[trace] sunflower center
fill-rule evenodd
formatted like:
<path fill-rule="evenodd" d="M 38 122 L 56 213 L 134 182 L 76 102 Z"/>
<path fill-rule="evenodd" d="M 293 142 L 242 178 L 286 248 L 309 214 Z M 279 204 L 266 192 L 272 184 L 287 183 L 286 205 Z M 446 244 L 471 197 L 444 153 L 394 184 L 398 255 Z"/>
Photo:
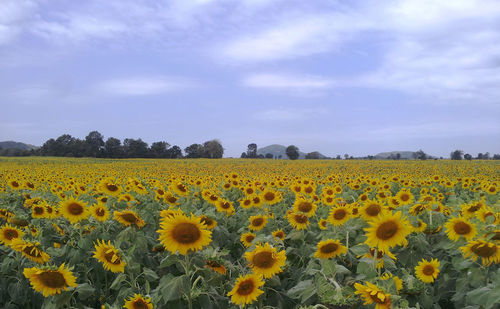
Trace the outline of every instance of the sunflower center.
<path fill-rule="evenodd" d="M 99 216 L 104 216 L 105 214 L 105 213 L 104 209 L 100 208 L 97 208 L 95 213 Z"/>
<path fill-rule="evenodd" d="M 102 199 L 101 197 L 101 201 L 104 203 L 106 203 L 108 199 L 107 197 L 103 197 Z"/>
<path fill-rule="evenodd" d="M 268 192 L 264 195 L 264 199 L 267 201 L 273 201 L 275 197 L 275 194 L 272 192 Z"/>
<path fill-rule="evenodd" d="M 391 238 L 398 232 L 399 228 L 398 224 L 396 222 L 392 221 L 386 221 L 388 222 L 384 222 L 377 228 L 376 233 L 377 238 L 384 240 L 387 240 Z"/>
<path fill-rule="evenodd" d="M 410 198 L 408 194 L 402 194 L 400 198 L 401 198 L 401 200 L 405 202 L 409 200 Z"/>
<path fill-rule="evenodd" d="M 308 221 L 307 216 L 300 214 L 296 214 L 295 217 L 295 221 L 302 224 L 306 223 Z"/>
<path fill-rule="evenodd" d="M 137 218 L 134 214 L 130 213 L 124 213 L 126 214 L 122 214 L 121 217 L 126 221 L 130 223 L 132 223 L 136 222 Z"/>
<path fill-rule="evenodd" d="M 177 185 L 177 189 L 182 192 L 186 192 L 187 191 L 186 187 L 182 184 L 178 184 L 180 185 Z"/>
<path fill-rule="evenodd" d="M 335 212 L 333 216 L 336 220 L 342 220 L 347 214 L 345 210 L 344 209 L 340 209 L 336 211 Z"/>
<path fill-rule="evenodd" d="M 298 207 L 298 208 L 301 212 L 305 212 L 306 213 L 310 211 L 311 211 L 312 207 L 312 204 L 308 202 L 301 202 Z"/>
<path fill-rule="evenodd" d="M 380 205 L 376 204 L 370 204 L 366 209 L 366 214 L 368 214 L 370 216 L 376 216 L 380 213 L 381 209 Z"/>
<path fill-rule="evenodd" d="M 35 207 L 34 210 L 35 214 L 40 215 L 44 213 L 44 208 L 40 207 Z"/>
<path fill-rule="evenodd" d="M 41 257 L 42 254 L 41 253 L 37 248 L 31 245 L 27 245 L 23 250 L 24 253 L 30 256 L 35 257 Z"/>
<path fill-rule="evenodd" d="M 17 231 L 12 229 L 9 229 L 4 232 L 4 236 L 7 240 L 11 240 L 15 238 L 18 238 L 19 236 L 18 232 Z"/>
<path fill-rule="evenodd" d="M 279 238 L 283 238 L 284 236 L 283 232 L 278 232 L 274 235 Z"/>
<path fill-rule="evenodd" d="M 248 295 L 252 293 L 254 289 L 254 284 L 253 280 L 249 279 L 240 283 L 237 290 L 237 294 L 240 295 Z"/>
<path fill-rule="evenodd" d="M 309 193 L 313 192 L 313 188 L 309 186 L 307 187 L 306 187 L 304 191 L 307 193 Z"/>
<path fill-rule="evenodd" d="M 68 212 L 72 215 L 77 216 L 83 213 L 84 210 L 82 205 L 78 204 L 79 203 L 71 202 L 67 207 Z"/>
<path fill-rule="evenodd" d="M 248 242 L 252 242 L 254 240 L 255 236 L 251 235 L 247 235 L 246 237 L 246 241 Z"/>
<path fill-rule="evenodd" d="M 207 217 L 202 217 L 201 220 L 201 222 L 208 226 L 210 226 L 213 222 L 213 220 L 211 218 Z"/>
<path fill-rule="evenodd" d="M 229 206 L 231 206 L 229 202 L 223 202 L 222 204 L 221 202 L 221 206 L 223 209 L 227 209 L 231 207 Z"/>
<path fill-rule="evenodd" d="M 471 247 L 471 250 L 477 255 L 483 258 L 487 258 L 492 256 L 496 254 L 497 250 L 497 249 L 496 245 L 492 244 L 491 248 L 488 244 L 483 244 L 479 243 L 481 244 L 476 244 Z"/>
<path fill-rule="evenodd" d="M 11 183 L 13 187 L 19 187 L 19 183 L 16 181 L 14 181 Z"/>
<path fill-rule="evenodd" d="M 322 246 L 320 249 L 321 252 L 326 254 L 336 252 L 338 248 L 338 245 L 334 243 L 329 243 L 327 244 Z"/>
<path fill-rule="evenodd" d="M 426 265 L 423 269 L 422 271 L 425 275 L 430 276 L 434 273 L 434 267 L 431 265 Z"/>
<path fill-rule="evenodd" d="M 195 224 L 191 223 L 179 223 L 181 224 L 177 224 L 173 231 L 173 238 L 177 241 L 184 244 L 190 244 L 196 242 L 201 236 L 201 232 L 197 226 Z"/>
<path fill-rule="evenodd" d="M 106 252 L 104 256 L 107 261 L 112 264 L 117 265 L 121 263 L 121 259 L 120 258 L 115 252 L 111 250 L 112 251 Z"/>
<path fill-rule="evenodd" d="M 475 212 L 481 208 L 481 205 L 479 204 L 472 206 L 468 208 L 468 212 Z"/>
<path fill-rule="evenodd" d="M 114 192 L 118 190 L 118 187 L 116 185 L 112 184 L 106 184 L 106 187 L 109 191 Z"/>
<path fill-rule="evenodd" d="M 470 233 L 471 229 L 470 225 L 465 222 L 461 221 L 459 222 L 457 222 L 453 227 L 454 231 L 458 234 L 461 235 L 466 235 L 466 234 Z"/>
<path fill-rule="evenodd" d="M 134 309 L 147 309 L 148 307 L 147 303 L 143 300 L 141 299 L 137 299 L 139 300 L 134 301 L 132 305 Z"/>
<path fill-rule="evenodd" d="M 38 275 L 39 280 L 44 284 L 42 285 L 52 288 L 61 288 L 65 286 L 66 285 L 66 281 L 63 275 L 58 271 L 44 271 L 44 272 Z"/>
<path fill-rule="evenodd" d="M 380 250 L 378 250 L 377 253 L 377 259 L 379 259 L 383 257 L 384 255 L 384 253 Z M 375 249 L 373 248 L 368 249 L 370 250 L 371 257 L 372 255 L 373 257 L 375 253 Z"/>
<path fill-rule="evenodd" d="M 178 200 L 173 196 L 169 196 L 167 199 L 167 201 L 171 203 L 174 203 Z"/>
<path fill-rule="evenodd" d="M 264 251 L 266 252 L 260 252 L 254 255 L 252 262 L 254 265 L 260 268 L 270 268 L 274 265 L 275 261 L 272 252 Z"/>
<path fill-rule="evenodd" d="M 159 195 L 164 195 L 165 192 L 161 189 L 158 189 L 157 192 Z"/>
<path fill-rule="evenodd" d="M 252 225 L 257 227 L 263 224 L 264 223 L 264 219 L 262 218 L 257 218 L 253 220 L 252 221 Z"/>
<path fill-rule="evenodd" d="M 385 304 L 387 301 L 388 297 L 385 298 L 384 301 L 380 300 L 378 296 L 378 295 L 382 293 L 379 292 L 376 292 L 376 293 L 372 295 L 373 292 L 369 292 L 371 293 L 369 294 L 372 301 L 374 301 L 376 303 L 381 304 Z"/>

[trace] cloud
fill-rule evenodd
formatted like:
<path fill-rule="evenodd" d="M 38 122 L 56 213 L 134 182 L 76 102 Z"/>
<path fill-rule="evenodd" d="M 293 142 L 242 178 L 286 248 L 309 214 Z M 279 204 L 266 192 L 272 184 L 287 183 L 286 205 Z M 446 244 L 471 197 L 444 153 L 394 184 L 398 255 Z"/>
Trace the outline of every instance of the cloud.
<path fill-rule="evenodd" d="M 112 95 L 136 96 L 149 95 L 154 95 L 166 93 L 188 88 L 193 86 L 192 83 L 175 78 L 169 77 L 137 77 L 133 78 L 125 78 L 105 80 L 96 86 L 96 91 Z"/>
<path fill-rule="evenodd" d="M 5 0 L 1 2 L 0 11 L 0 46 L 8 44 L 17 37 L 21 33 L 38 6 L 33 1 L 27 0 Z"/>
<path fill-rule="evenodd" d="M 279 109 L 272 109 L 260 112 L 254 115 L 254 119 L 265 121 L 296 121 L 309 119 L 317 117 L 320 115 L 328 114 L 328 111 L 322 108 L 281 108 Z"/>
<path fill-rule="evenodd" d="M 306 90 L 321 90 L 330 88 L 335 85 L 333 81 L 320 76 L 306 75 L 280 74 L 272 73 L 260 73 L 256 74 L 251 74 L 244 78 L 243 83 L 245 86 L 255 88 L 264 88 L 278 90 L 305 91 Z"/>

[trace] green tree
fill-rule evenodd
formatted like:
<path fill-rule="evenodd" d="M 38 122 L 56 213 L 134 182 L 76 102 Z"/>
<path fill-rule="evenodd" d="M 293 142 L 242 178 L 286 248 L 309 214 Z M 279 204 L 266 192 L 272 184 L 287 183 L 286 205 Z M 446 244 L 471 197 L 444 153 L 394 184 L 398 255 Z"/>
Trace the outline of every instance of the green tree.
<path fill-rule="evenodd" d="M 167 156 L 167 150 L 170 146 L 170 144 L 164 141 L 159 141 L 161 142 L 155 142 L 151 144 L 150 151 L 151 155 L 156 158 L 166 158 Z"/>
<path fill-rule="evenodd" d="M 320 153 L 316 151 L 315 152 L 311 152 L 306 154 L 305 158 L 308 159 L 320 159 Z"/>
<path fill-rule="evenodd" d="M 204 157 L 207 158 L 222 158 L 224 150 L 224 149 L 220 141 L 219 141 L 215 139 L 214 140 L 206 141 L 203 145 L 204 153 Z"/>
<path fill-rule="evenodd" d="M 97 157 L 101 156 L 104 144 L 104 136 L 100 133 L 97 131 L 91 131 L 85 138 L 85 155 L 89 156 L 90 157 Z"/>
<path fill-rule="evenodd" d="M 104 156 L 110 158 L 121 158 L 123 155 L 123 149 L 121 143 L 122 142 L 118 139 L 113 137 L 109 137 L 106 141 L 104 145 Z"/>
<path fill-rule="evenodd" d="M 462 150 L 456 150 L 452 152 L 451 152 L 450 156 L 451 160 L 462 160 L 463 152 Z"/>
<path fill-rule="evenodd" d="M 199 158 L 203 157 L 204 153 L 204 149 L 203 145 L 199 144 L 192 144 L 184 149 L 185 155 L 186 153 L 186 158 Z"/>
<path fill-rule="evenodd" d="M 257 156 L 257 144 L 253 143 L 252 143 L 248 145 L 247 150 L 247 158 L 256 158 Z"/>
<path fill-rule="evenodd" d="M 286 154 L 290 160 L 294 160 L 298 159 L 299 155 L 299 148 L 294 145 L 291 145 L 287 147 L 285 153 L 286 151 Z"/>

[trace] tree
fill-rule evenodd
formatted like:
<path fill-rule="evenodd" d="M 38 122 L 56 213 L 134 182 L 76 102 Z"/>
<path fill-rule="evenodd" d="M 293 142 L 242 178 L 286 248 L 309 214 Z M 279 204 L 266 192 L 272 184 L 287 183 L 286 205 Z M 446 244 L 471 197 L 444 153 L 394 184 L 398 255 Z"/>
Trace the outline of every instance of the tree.
<path fill-rule="evenodd" d="M 97 131 L 91 131 L 85 138 L 85 148 L 86 148 L 85 154 L 90 157 L 97 157 L 101 156 L 104 144 L 104 136 L 100 133 Z"/>
<path fill-rule="evenodd" d="M 315 152 L 311 152 L 306 154 L 305 159 L 320 159 L 320 153 L 316 151 Z"/>
<path fill-rule="evenodd" d="M 291 145 L 287 147 L 285 153 L 286 151 L 286 154 L 290 160 L 294 160 L 298 159 L 299 155 L 299 148 L 294 145 Z"/>
<path fill-rule="evenodd" d="M 104 156 L 110 158 L 119 158 L 123 156 L 123 149 L 121 145 L 121 141 L 118 139 L 113 137 L 109 137 L 106 141 L 104 145 Z"/>
<path fill-rule="evenodd" d="M 500 154 L 494 154 L 493 156 L 493 160 L 500 160 Z"/>
<path fill-rule="evenodd" d="M 247 158 L 247 153 L 246 152 L 242 152 L 241 156 L 239 157 L 242 158 Z"/>
<path fill-rule="evenodd" d="M 252 143 L 248 145 L 247 150 L 247 158 L 256 158 L 257 156 L 257 144 L 253 143 Z"/>
<path fill-rule="evenodd" d="M 464 159 L 468 160 L 472 160 L 472 155 L 471 155 L 467 153 L 467 154 L 464 155 Z"/>
<path fill-rule="evenodd" d="M 341 160 L 341 155 L 337 155 L 335 159 L 337 160 Z"/>
<path fill-rule="evenodd" d="M 167 150 L 170 146 L 170 144 L 164 141 L 159 141 L 161 142 L 155 142 L 151 145 L 150 150 L 151 155 L 156 158 L 166 158 L 167 156 Z"/>
<path fill-rule="evenodd" d="M 180 147 L 176 145 L 175 145 L 168 149 L 167 150 L 167 157 L 170 158 L 175 159 L 184 157 L 182 155 L 182 151 Z"/>
<path fill-rule="evenodd" d="M 222 158 L 224 150 L 222 145 L 219 140 L 214 139 L 206 142 L 203 144 L 204 152 L 204 156 L 202 157 L 211 158 Z"/>
<path fill-rule="evenodd" d="M 345 160 L 349 159 L 349 155 L 348 154 L 344 154 L 344 158 Z"/>
<path fill-rule="evenodd" d="M 429 156 L 422 150 L 420 148 L 420 150 L 416 152 L 412 155 L 414 159 L 423 160 L 429 159 L 428 158 Z"/>
<path fill-rule="evenodd" d="M 462 160 L 463 152 L 462 150 L 456 150 L 452 152 L 451 151 L 450 158 L 451 156 L 451 160 Z"/>
<path fill-rule="evenodd" d="M 134 139 L 129 139 L 129 138 L 124 140 L 123 146 L 125 155 L 125 157 L 132 158 L 144 158 L 149 157 L 148 144 L 140 139 L 140 138 L 136 140 Z"/>
<path fill-rule="evenodd" d="M 271 153 L 267 153 L 265 156 L 266 159 L 273 159 L 274 157 L 275 156 Z"/>
<path fill-rule="evenodd" d="M 184 149 L 185 155 L 186 153 L 186 158 L 199 158 L 203 157 L 204 153 L 204 149 L 203 145 L 199 144 L 192 144 Z"/>
<path fill-rule="evenodd" d="M 482 153 L 478 153 L 477 157 L 475 158 L 480 160 L 483 159 L 483 154 Z"/>

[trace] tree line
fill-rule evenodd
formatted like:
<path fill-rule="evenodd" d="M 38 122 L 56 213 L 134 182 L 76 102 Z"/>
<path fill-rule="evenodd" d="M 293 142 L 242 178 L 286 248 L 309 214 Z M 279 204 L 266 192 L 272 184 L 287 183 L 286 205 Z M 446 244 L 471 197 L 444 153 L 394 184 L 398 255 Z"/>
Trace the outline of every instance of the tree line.
<path fill-rule="evenodd" d="M 46 141 L 40 148 L 31 150 L 9 149 L 0 149 L 0 155 L 19 156 L 28 156 L 32 155 L 39 156 L 74 157 L 118 158 L 169 158 L 173 159 L 178 158 L 222 158 L 224 149 L 220 141 L 216 139 L 204 142 L 203 144 L 193 144 L 184 149 L 186 155 L 184 156 L 181 148 L 177 145 L 171 146 L 167 141 L 160 141 L 152 143 L 151 146 L 140 138 L 138 139 L 127 138 L 122 141 L 114 137 L 110 137 L 105 140 L 103 135 L 97 131 L 92 131 L 83 140 L 72 136 L 68 134 L 64 134 L 55 139 L 52 138 Z"/>

